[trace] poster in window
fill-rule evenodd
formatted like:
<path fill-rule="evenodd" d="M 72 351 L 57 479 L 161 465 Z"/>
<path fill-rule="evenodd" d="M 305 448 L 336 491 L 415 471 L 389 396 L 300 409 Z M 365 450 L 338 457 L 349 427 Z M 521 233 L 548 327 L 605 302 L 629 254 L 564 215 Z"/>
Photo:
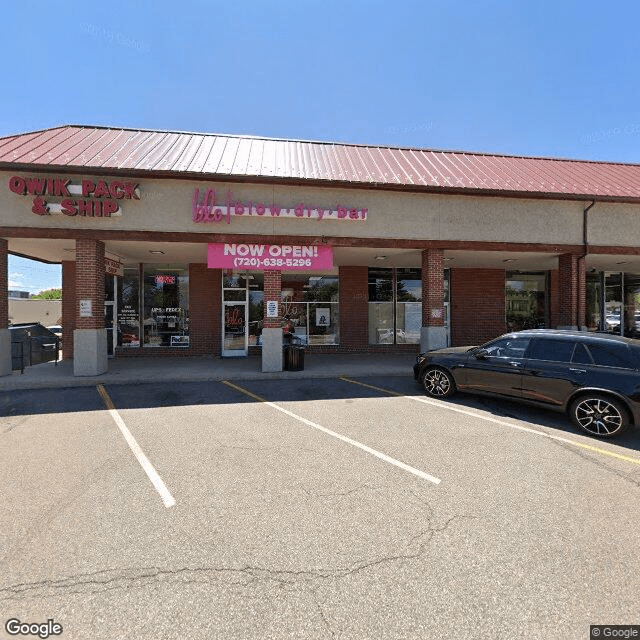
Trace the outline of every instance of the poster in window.
<path fill-rule="evenodd" d="M 316 327 L 330 327 L 330 308 L 316 308 Z"/>

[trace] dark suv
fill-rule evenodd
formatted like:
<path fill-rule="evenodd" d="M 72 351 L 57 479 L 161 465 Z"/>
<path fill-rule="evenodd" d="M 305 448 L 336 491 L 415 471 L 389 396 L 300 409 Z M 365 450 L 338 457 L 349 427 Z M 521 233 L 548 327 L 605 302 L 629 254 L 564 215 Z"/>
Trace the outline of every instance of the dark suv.
<path fill-rule="evenodd" d="M 619 435 L 631 424 L 638 424 L 640 420 L 640 340 L 587 332 L 551 330 L 530 330 L 503 335 L 479 347 L 461 347 L 442 349 L 419 354 L 414 367 L 414 375 L 429 396 L 443 398 L 451 396 L 458 390 L 521 401 L 568 413 L 576 426 L 593 436 L 610 437 Z"/>

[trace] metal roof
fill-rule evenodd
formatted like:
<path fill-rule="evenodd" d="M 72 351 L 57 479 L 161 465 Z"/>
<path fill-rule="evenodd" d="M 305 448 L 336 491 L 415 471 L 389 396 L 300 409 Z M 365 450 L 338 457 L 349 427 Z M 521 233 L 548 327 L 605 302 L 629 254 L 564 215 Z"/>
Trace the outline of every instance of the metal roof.
<path fill-rule="evenodd" d="M 132 172 L 174 177 L 201 177 L 205 179 L 222 179 L 326 183 L 365 187 L 536 197 L 582 198 L 624 201 L 640 200 L 640 165 L 604 162 L 500 155 L 496 154 L 392 147 L 226 135 L 73 125 L 69 125 L 0 138 L 0 169 L 61 170 L 107 173 L 112 172 Z"/>

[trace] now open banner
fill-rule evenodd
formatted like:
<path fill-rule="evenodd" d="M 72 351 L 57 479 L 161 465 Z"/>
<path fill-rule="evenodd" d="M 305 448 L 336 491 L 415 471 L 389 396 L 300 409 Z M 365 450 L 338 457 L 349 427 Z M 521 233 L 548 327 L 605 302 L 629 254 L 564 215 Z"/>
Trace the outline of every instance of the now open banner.
<path fill-rule="evenodd" d="M 208 247 L 208 268 L 258 270 L 273 269 L 285 271 L 306 270 L 327 270 L 333 268 L 333 251 L 331 245 L 288 245 L 244 243 L 210 243 Z"/>

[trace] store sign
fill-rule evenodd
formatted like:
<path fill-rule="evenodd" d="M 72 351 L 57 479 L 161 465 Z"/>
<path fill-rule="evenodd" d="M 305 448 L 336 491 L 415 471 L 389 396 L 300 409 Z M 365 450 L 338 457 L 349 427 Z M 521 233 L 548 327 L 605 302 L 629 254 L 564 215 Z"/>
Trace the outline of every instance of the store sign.
<path fill-rule="evenodd" d="M 325 219 L 330 220 L 365 221 L 367 217 L 368 209 L 343 206 L 337 206 L 335 209 L 300 203 L 295 207 L 284 207 L 276 204 L 268 205 L 262 202 L 244 201 L 235 200 L 231 191 L 227 192 L 224 205 L 216 203 L 218 196 L 215 189 L 209 189 L 201 195 L 200 188 L 195 188 L 192 204 L 193 222 L 200 223 L 217 223 L 225 221 L 230 224 L 232 216 L 236 217 L 289 218 L 297 218 L 321 220 Z"/>
<path fill-rule="evenodd" d="M 267 318 L 277 318 L 279 314 L 278 305 L 278 300 L 268 300 L 266 303 L 267 314 Z"/>
<path fill-rule="evenodd" d="M 43 178 L 12 176 L 9 180 L 9 190 L 18 195 L 33 197 L 32 212 L 37 215 L 63 214 L 69 216 L 98 217 L 110 217 L 121 216 L 120 200 L 140 200 L 139 184 L 117 180 L 110 181 L 100 180 L 96 181 L 86 180 L 73 184 L 70 179 L 57 177 Z M 52 203 L 51 198 L 55 199 Z"/>
<path fill-rule="evenodd" d="M 122 277 L 124 274 L 124 263 L 116 259 L 108 258 L 110 257 L 105 256 L 105 273 L 109 275 L 113 275 Z"/>
<path fill-rule="evenodd" d="M 176 282 L 176 275 L 155 275 L 155 281 L 156 285 L 174 285 Z"/>
<path fill-rule="evenodd" d="M 327 270 L 333 268 L 333 249 L 331 245 L 292 245 L 212 243 L 208 245 L 208 268 L 257 270 L 272 269 L 283 271 L 308 270 Z"/>

